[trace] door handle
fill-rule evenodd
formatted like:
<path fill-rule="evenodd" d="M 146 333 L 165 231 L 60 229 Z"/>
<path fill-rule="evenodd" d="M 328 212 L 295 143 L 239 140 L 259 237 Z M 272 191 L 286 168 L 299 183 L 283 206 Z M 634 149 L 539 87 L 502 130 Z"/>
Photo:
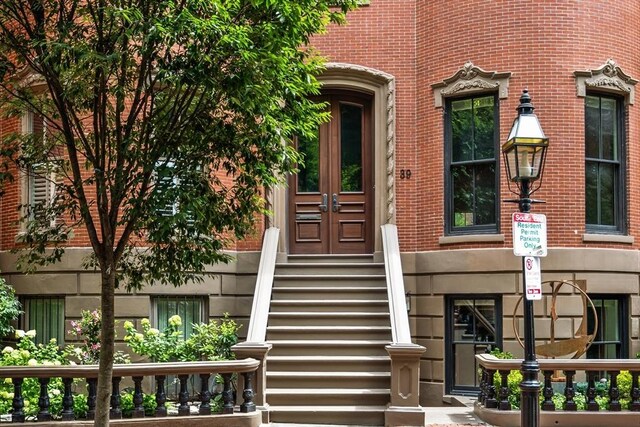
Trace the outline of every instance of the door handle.
<path fill-rule="evenodd" d="M 337 213 L 341 206 L 338 202 L 338 197 L 336 193 L 335 192 L 332 196 L 332 211 Z"/>
<path fill-rule="evenodd" d="M 318 208 L 323 212 L 327 212 L 328 208 L 328 197 L 326 193 L 322 195 L 322 204 L 318 205 Z"/>

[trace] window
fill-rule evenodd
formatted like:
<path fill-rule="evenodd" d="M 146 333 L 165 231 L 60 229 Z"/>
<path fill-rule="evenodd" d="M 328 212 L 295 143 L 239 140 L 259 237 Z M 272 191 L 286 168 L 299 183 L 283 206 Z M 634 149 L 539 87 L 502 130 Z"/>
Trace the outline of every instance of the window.
<path fill-rule="evenodd" d="M 456 296 L 447 298 L 446 325 L 446 387 L 447 393 L 462 394 L 476 394 L 479 388 L 479 382 L 475 355 L 486 352 L 497 347 L 502 348 L 502 320 L 501 299 L 497 296 Z"/>
<path fill-rule="evenodd" d="M 156 297 L 154 301 L 154 317 L 156 327 L 161 330 L 165 329 L 168 325 L 168 319 L 174 315 L 179 315 L 182 320 L 182 332 L 185 339 L 189 337 L 192 331 L 192 324 L 203 322 L 205 318 L 204 301 L 202 297 L 177 296 L 175 297 Z"/>
<path fill-rule="evenodd" d="M 623 147 L 622 143 L 624 139 L 622 116 L 622 102 L 616 98 L 589 93 L 586 97 L 585 106 L 585 202 L 586 224 L 587 230 L 593 232 L 624 232 L 624 200 Z"/>
<path fill-rule="evenodd" d="M 44 344 L 55 338 L 59 346 L 64 344 L 65 329 L 64 326 L 65 314 L 64 297 L 29 297 L 22 300 L 24 311 L 21 321 L 21 328 L 27 330 L 36 330 L 35 342 Z"/>
<path fill-rule="evenodd" d="M 35 220 L 45 223 L 48 213 L 46 210 L 53 202 L 55 194 L 56 184 L 55 161 L 45 161 L 28 165 L 25 172 L 23 182 L 23 192 L 22 203 L 25 210 L 25 216 L 31 220 Z M 22 116 L 22 133 L 26 135 L 30 135 L 34 138 L 45 139 L 47 135 L 47 126 L 46 121 L 42 116 L 29 111 Z M 51 223 L 56 219 L 50 218 Z"/>
<path fill-rule="evenodd" d="M 497 150 L 499 125 L 497 95 L 485 95 L 460 99 L 448 99 L 446 105 L 445 127 L 446 151 L 445 157 L 446 167 L 446 230 L 448 234 L 489 233 L 498 231 L 499 206 L 497 202 L 498 176 Z"/>
<path fill-rule="evenodd" d="M 159 161 L 156 167 L 156 190 L 162 201 L 157 210 L 158 215 L 163 216 L 174 216 L 178 211 L 178 203 L 175 197 L 173 197 L 174 190 L 178 183 L 174 172 L 175 164 L 173 161 Z"/>
<path fill-rule="evenodd" d="M 587 351 L 587 358 L 605 359 L 616 358 L 628 358 L 628 353 L 627 343 L 626 341 L 628 336 L 626 319 L 628 319 L 627 304 L 627 299 L 623 296 L 601 295 L 589 295 L 595 307 L 598 319 L 598 328 L 595 339 Z M 595 325 L 593 312 L 590 308 L 587 312 L 587 324 L 589 333 L 594 330 Z"/>

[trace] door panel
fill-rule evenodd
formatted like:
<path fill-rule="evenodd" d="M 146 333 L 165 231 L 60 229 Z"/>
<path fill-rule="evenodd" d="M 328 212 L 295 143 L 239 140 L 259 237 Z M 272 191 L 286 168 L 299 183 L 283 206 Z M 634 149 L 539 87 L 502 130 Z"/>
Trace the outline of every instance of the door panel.
<path fill-rule="evenodd" d="M 305 162 L 297 175 L 289 177 L 289 220 L 290 234 L 289 249 L 291 253 L 371 253 L 373 249 L 372 228 L 373 200 L 371 101 L 370 97 L 358 94 L 335 94 L 324 95 L 321 100 L 327 102 L 331 113 L 331 121 L 320 126 L 315 140 L 297 140 L 297 148 L 305 157 Z"/>

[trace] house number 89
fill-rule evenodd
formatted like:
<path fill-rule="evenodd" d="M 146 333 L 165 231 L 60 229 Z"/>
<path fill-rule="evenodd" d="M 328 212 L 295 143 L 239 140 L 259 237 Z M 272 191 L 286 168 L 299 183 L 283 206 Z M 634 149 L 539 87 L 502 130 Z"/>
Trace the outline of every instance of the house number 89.
<path fill-rule="evenodd" d="M 406 169 L 401 169 L 400 172 L 400 179 L 410 179 L 412 174 L 411 170 L 410 169 L 404 170 Z"/>

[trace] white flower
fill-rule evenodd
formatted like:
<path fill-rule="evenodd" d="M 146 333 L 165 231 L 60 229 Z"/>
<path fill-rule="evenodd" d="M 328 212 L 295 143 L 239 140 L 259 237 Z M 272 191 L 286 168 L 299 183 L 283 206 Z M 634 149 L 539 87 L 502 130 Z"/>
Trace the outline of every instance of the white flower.
<path fill-rule="evenodd" d="M 145 318 L 141 320 L 141 325 L 144 326 L 150 326 L 150 323 L 149 319 Z"/>
<path fill-rule="evenodd" d="M 27 361 L 28 366 L 37 366 L 38 364 L 38 362 L 34 359 L 29 359 L 28 363 Z"/>
<path fill-rule="evenodd" d="M 30 330 L 26 332 L 25 335 L 30 338 L 35 338 L 36 336 L 36 330 Z"/>
<path fill-rule="evenodd" d="M 12 352 L 15 350 L 11 347 L 9 346 L 6 346 L 2 351 L 2 353 L 7 354 Z"/>
<path fill-rule="evenodd" d="M 155 328 L 151 328 L 148 330 L 148 334 L 154 336 L 158 336 L 159 334 L 159 330 Z"/>
<path fill-rule="evenodd" d="M 134 327 L 133 323 L 131 321 L 127 320 L 128 321 L 125 321 L 123 325 L 125 329 L 130 329 Z"/>
<path fill-rule="evenodd" d="M 181 317 L 178 315 L 173 315 L 175 316 L 171 316 L 168 320 L 169 325 L 176 327 L 181 325 L 182 324 Z"/>
<path fill-rule="evenodd" d="M 25 331 L 23 330 L 16 330 L 15 333 L 15 338 L 19 339 L 24 337 L 25 335 Z"/>
<path fill-rule="evenodd" d="M 60 395 L 60 390 L 58 389 L 52 389 L 51 392 L 52 395 L 56 396 Z"/>

